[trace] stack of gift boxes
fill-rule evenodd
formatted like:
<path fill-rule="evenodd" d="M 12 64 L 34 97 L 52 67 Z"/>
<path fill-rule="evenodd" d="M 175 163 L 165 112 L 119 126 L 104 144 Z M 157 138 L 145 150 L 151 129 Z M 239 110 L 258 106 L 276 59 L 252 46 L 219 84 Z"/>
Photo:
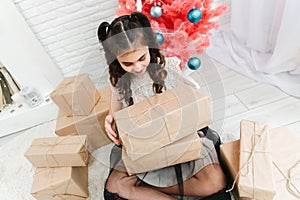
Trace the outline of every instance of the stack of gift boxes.
<path fill-rule="evenodd" d="M 39 138 L 35 139 L 25 153 L 25 157 L 29 160 L 36 169 L 31 191 L 32 196 L 39 200 L 52 199 L 70 199 L 83 200 L 88 197 L 88 170 L 87 166 L 88 160 L 88 153 L 85 146 L 87 141 L 86 135 L 82 135 L 80 136 L 50 137 L 51 138 Z"/>
<path fill-rule="evenodd" d="M 88 74 L 83 74 L 81 75 L 65 78 L 55 90 L 49 95 L 59 108 L 59 112 L 57 120 L 55 133 L 59 136 L 74 135 L 87 135 L 88 139 L 87 149 L 91 152 L 95 151 L 94 150 L 111 142 L 105 133 L 104 120 L 109 111 L 110 105 L 110 88 L 107 86 L 97 90 L 91 79 L 90 79 Z"/>
<path fill-rule="evenodd" d="M 88 168 L 87 166 L 89 154 L 98 148 L 111 142 L 104 132 L 104 120 L 109 111 L 110 101 L 110 87 L 105 87 L 97 90 L 87 74 L 83 74 L 77 76 L 65 78 L 55 90 L 49 95 L 59 108 L 59 112 L 56 124 L 55 134 L 59 137 L 39 138 L 35 139 L 25 153 L 25 157 L 29 160 L 36 169 L 32 187 L 31 194 L 37 199 L 63 199 L 82 200 L 88 198 Z"/>
<path fill-rule="evenodd" d="M 300 143 L 300 138 L 290 132 L 288 128 L 284 127 L 275 128 L 269 130 L 267 123 L 247 121 L 248 120 L 242 120 L 240 124 L 240 140 L 235 141 L 221 145 L 221 158 L 230 175 L 231 179 L 233 180 L 231 189 L 235 188 L 235 192 L 239 199 L 246 200 L 280 200 L 284 199 L 295 200 L 300 198 L 300 178 L 299 174 L 300 166 L 300 153 L 299 149 Z"/>
<path fill-rule="evenodd" d="M 202 144 L 201 138 L 197 134 L 197 130 L 207 126 L 211 123 L 210 98 L 196 91 L 185 85 L 180 85 L 175 88 L 153 96 L 145 100 L 114 113 L 114 117 L 122 144 L 122 157 L 126 170 L 130 174 L 135 174 L 158 169 L 201 158 Z"/>

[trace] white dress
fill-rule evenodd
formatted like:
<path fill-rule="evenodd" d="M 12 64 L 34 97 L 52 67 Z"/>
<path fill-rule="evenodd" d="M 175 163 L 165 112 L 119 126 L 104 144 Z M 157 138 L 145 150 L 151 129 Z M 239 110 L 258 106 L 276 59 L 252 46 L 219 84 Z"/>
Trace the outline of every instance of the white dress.
<path fill-rule="evenodd" d="M 199 159 L 181 164 L 182 175 L 183 181 L 191 177 L 204 167 L 210 164 L 215 163 L 219 163 L 217 154 L 215 149 L 214 144 L 211 140 L 204 136 L 202 138 L 203 147 L 201 153 L 200 159 Z M 175 171 L 173 166 L 172 166 L 144 173 L 136 174 L 137 177 L 143 181 L 151 185 L 159 187 L 166 187 L 171 186 L 177 184 L 177 180 Z M 154 95 L 152 88 L 153 81 L 147 72 L 142 75 L 132 75 L 131 80 L 131 86 L 133 102 L 137 103 L 141 101 Z M 166 89 L 170 89 L 174 88 L 178 84 L 181 77 L 181 71 L 179 67 L 180 61 L 177 57 L 166 58 L 165 70 L 167 71 L 167 76 L 165 82 Z M 114 146 L 111 153 L 111 167 L 119 170 L 126 171 L 123 163 L 121 159 L 121 148 L 117 146 Z M 124 107 L 128 107 L 124 100 L 120 98 L 117 89 L 111 86 L 112 92 L 118 96 Z M 210 129 L 212 135 L 217 133 L 212 133 Z"/>

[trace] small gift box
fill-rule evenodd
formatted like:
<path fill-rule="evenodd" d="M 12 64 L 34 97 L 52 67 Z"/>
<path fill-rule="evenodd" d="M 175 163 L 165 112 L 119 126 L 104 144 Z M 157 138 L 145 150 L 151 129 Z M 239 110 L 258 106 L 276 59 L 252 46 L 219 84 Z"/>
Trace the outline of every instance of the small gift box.
<path fill-rule="evenodd" d="M 126 170 L 130 175 L 154 170 L 181 163 L 187 162 L 193 160 L 199 159 L 201 155 L 202 146 L 202 142 L 200 138 L 197 134 L 191 134 L 171 144 L 161 148 L 149 154 L 136 156 L 139 159 L 132 159 L 126 152 L 124 148 L 122 150 L 122 159 L 126 168 Z"/>
<path fill-rule="evenodd" d="M 50 95 L 51 99 L 56 103 L 62 113 L 67 116 L 76 116 L 89 115 L 92 110 L 97 102 L 100 98 L 100 96 L 88 74 L 84 74 L 65 78 L 58 86 Z"/>
<path fill-rule="evenodd" d="M 86 145 L 87 139 L 86 135 L 79 136 L 72 136 L 58 137 L 40 138 L 34 139 L 32 143 L 25 153 L 25 157 L 31 162 L 33 166 L 38 167 L 51 167 L 74 166 L 86 166 L 88 161 L 89 155 L 85 145 Z"/>
<path fill-rule="evenodd" d="M 202 94 L 194 90 L 188 86 L 182 85 L 151 97 L 150 98 L 114 113 L 114 117 L 122 144 L 125 148 L 126 152 L 132 159 L 136 159 L 140 157 L 153 152 L 191 134 L 195 134 L 197 130 L 207 126 L 211 123 L 210 101 L 209 97 Z"/>
<path fill-rule="evenodd" d="M 39 200 L 52 199 L 67 199 L 82 200 L 88 197 L 88 167 L 59 167 L 57 168 L 37 168 L 35 174 L 32 186 L 31 191 L 32 196 Z"/>
<path fill-rule="evenodd" d="M 269 132 L 268 127 L 266 123 L 261 123 L 242 120 L 240 124 L 240 159 L 239 166 L 240 170 L 238 188 L 240 197 L 245 197 L 257 199 L 268 200 L 273 199 L 276 191 L 273 173 L 272 162 L 271 149 L 269 137 Z"/>
<path fill-rule="evenodd" d="M 110 106 L 110 96 L 111 92 L 109 87 L 104 87 L 98 90 L 99 94 L 101 94 L 101 99 L 97 103 L 90 114 L 86 116 L 74 116 L 69 117 L 63 114 L 63 112 L 59 109 L 59 114 L 57 119 L 55 133 L 60 136 L 73 135 L 88 135 L 88 140 L 87 147 L 90 152 L 96 149 L 109 143 L 111 143 L 110 139 L 106 135 L 104 126 L 105 118 L 108 115 Z"/>

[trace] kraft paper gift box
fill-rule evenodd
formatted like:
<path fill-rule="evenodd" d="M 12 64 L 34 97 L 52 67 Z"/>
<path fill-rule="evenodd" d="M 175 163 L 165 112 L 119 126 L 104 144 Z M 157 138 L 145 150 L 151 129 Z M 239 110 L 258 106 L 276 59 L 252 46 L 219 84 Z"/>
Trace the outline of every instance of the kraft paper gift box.
<path fill-rule="evenodd" d="M 232 180 L 233 182 L 236 178 L 238 180 L 237 174 L 239 173 L 239 169 L 240 151 L 240 140 L 237 140 L 235 141 L 223 144 L 220 147 L 221 162 L 225 165 L 224 171 L 225 169 L 225 173 L 229 173 Z M 255 199 L 244 197 L 239 197 L 235 196 L 237 199 L 242 200 L 253 200 Z M 238 195 L 236 190 L 234 190 L 234 195 Z M 236 182 L 235 187 L 237 184 Z"/>
<path fill-rule="evenodd" d="M 55 196 L 51 195 L 35 195 L 34 197 L 39 200 L 84 200 L 88 199 L 84 197 L 71 196 L 67 195 L 53 195 Z"/>
<path fill-rule="evenodd" d="M 36 168 L 36 170 L 32 185 L 31 192 L 32 196 L 39 200 L 52 199 L 85 199 L 88 195 L 88 167 L 59 167 L 57 168 Z"/>
<path fill-rule="evenodd" d="M 129 157 L 123 147 L 122 152 L 122 159 L 124 163 L 126 170 L 129 175 L 150 171 L 181 163 L 187 162 L 192 160 L 199 159 L 201 155 L 202 146 L 202 142 L 199 136 L 195 133 L 187 136 L 171 144 L 161 148 L 149 154 L 143 156 L 138 159 L 134 160 Z"/>
<path fill-rule="evenodd" d="M 278 127 L 280 128 L 271 129 L 270 134 L 272 149 L 273 170 L 275 178 L 276 186 L 276 194 L 274 200 L 284 200 L 282 199 L 295 200 L 300 199 L 300 153 L 299 149 L 300 145 L 300 137 L 294 134 L 286 127 Z"/>
<path fill-rule="evenodd" d="M 32 143 L 25 153 L 25 157 L 31 162 L 33 166 L 38 167 L 52 167 L 75 166 L 86 166 L 88 161 L 89 155 L 85 145 L 86 145 L 87 139 L 86 135 L 79 136 L 74 136 L 56 137 L 40 138 L 34 139 Z"/>
<path fill-rule="evenodd" d="M 269 131 L 270 136 L 272 161 L 272 166 L 275 183 L 276 193 L 273 200 L 281 200 L 286 199 L 291 200 L 295 200 L 299 199 L 299 194 L 296 190 L 300 191 L 300 176 L 299 172 L 300 164 L 300 154 L 299 150 L 300 142 L 300 138 L 295 135 L 296 134 L 291 133 L 287 127 L 280 127 L 278 128 L 274 128 Z M 239 171 L 240 145 L 240 139 L 229 143 L 222 144 L 220 148 L 221 154 L 221 158 L 229 172 L 232 179 L 235 179 L 237 174 Z M 239 200 L 252 200 L 252 198 L 240 197 Z M 265 171 L 265 168 L 261 168 L 262 171 Z M 298 197 L 294 195 L 298 193 Z"/>
<path fill-rule="evenodd" d="M 225 169 L 225 173 L 229 173 L 232 180 L 233 182 L 236 178 L 238 181 L 238 179 L 237 175 L 239 171 L 239 167 L 240 149 L 240 140 L 237 140 L 232 142 L 223 144 L 220 147 L 221 162 L 225 165 L 224 171 Z M 240 200 L 253 200 L 252 198 L 242 197 L 237 198 Z"/>
<path fill-rule="evenodd" d="M 240 155 L 239 157 L 240 151 L 240 140 L 238 140 L 220 145 L 220 155 L 221 159 L 225 166 L 227 171 L 225 171 L 230 173 L 230 177 L 234 180 L 239 171 L 239 161 Z"/>
<path fill-rule="evenodd" d="M 95 106 L 92 112 L 87 116 L 77 116 L 69 117 L 65 115 L 59 109 L 59 114 L 57 119 L 55 133 L 60 136 L 73 135 L 88 135 L 88 142 L 87 147 L 90 152 L 96 149 L 109 143 L 111 143 L 110 139 L 106 135 L 104 125 L 105 117 L 108 115 L 110 106 L 110 96 L 111 92 L 109 87 L 104 87 L 98 90 L 101 95 L 100 99 Z"/>
<path fill-rule="evenodd" d="M 114 113 L 114 119 L 115 119 L 119 135 L 127 154 L 133 159 L 137 159 L 141 156 L 148 154 L 182 138 L 190 134 L 194 134 L 197 130 L 207 126 L 211 123 L 210 98 L 194 90 L 188 86 L 183 85 L 153 96 L 143 101 Z"/>
<path fill-rule="evenodd" d="M 239 165 L 240 171 L 238 189 L 240 197 L 245 197 L 266 200 L 273 199 L 276 192 L 274 178 L 273 173 L 272 162 L 271 149 L 269 137 L 269 132 L 267 123 L 254 122 L 245 120 L 242 120 L 240 124 L 240 160 Z"/>
<path fill-rule="evenodd" d="M 56 103 L 62 113 L 67 116 L 80 116 L 89 115 L 92 110 L 99 99 L 100 95 L 88 74 L 84 74 L 70 77 L 64 79 L 50 95 L 51 99 Z"/>

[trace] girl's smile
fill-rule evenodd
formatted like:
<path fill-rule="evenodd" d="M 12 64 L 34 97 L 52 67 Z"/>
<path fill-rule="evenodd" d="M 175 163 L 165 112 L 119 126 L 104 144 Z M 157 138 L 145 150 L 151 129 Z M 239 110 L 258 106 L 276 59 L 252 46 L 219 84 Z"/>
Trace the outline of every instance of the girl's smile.
<path fill-rule="evenodd" d="M 127 72 L 134 73 L 132 74 L 139 75 L 144 74 L 150 62 L 150 55 L 148 46 L 144 46 L 140 48 L 121 55 L 117 57 L 118 60 L 122 68 Z"/>

